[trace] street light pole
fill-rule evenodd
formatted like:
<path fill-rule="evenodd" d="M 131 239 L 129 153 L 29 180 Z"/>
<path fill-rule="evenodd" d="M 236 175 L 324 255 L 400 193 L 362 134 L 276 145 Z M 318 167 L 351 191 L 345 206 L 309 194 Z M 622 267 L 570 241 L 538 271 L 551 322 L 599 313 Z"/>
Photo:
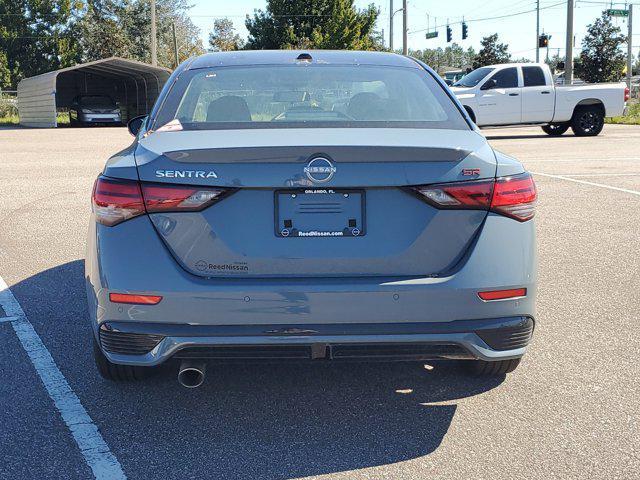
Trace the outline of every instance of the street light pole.
<path fill-rule="evenodd" d="M 407 26 L 407 0 L 403 0 L 403 55 L 407 55 L 408 53 L 408 42 L 407 33 L 408 35 Z"/>
<path fill-rule="evenodd" d="M 157 39 L 156 24 L 156 4 L 155 0 L 150 0 L 151 20 L 151 37 L 150 42 L 151 62 L 153 66 L 157 66 L 157 50 L 156 43 Z"/>
<path fill-rule="evenodd" d="M 566 48 L 564 83 L 566 85 L 571 85 L 573 82 L 573 27 L 574 5 L 574 0 L 567 0 L 567 25 Z"/>
<path fill-rule="evenodd" d="M 390 0 L 390 11 L 389 9 L 390 14 L 390 18 L 389 39 L 389 47 L 392 52 L 393 50 L 393 23 L 394 11 L 393 0 Z"/>
<path fill-rule="evenodd" d="M 627 86 L 631 92 L 631 82 L 633 61 L 632 54 L 632 40 L 633 36 L 632 29 L 632 24 L 633 4 L 630 4 L 628 8 L 628 42 L 627 49 L 628 53 L 627 64 L 627 75 L 626 73 Z"/>

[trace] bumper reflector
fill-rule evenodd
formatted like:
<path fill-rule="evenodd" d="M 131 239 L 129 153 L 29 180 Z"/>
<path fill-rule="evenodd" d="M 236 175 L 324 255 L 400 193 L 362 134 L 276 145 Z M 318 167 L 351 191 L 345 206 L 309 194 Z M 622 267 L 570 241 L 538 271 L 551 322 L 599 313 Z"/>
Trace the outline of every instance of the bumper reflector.
<path fill-rule="evenodd" d="M 157 304 L 162 300 L 162 296 L 146 295 L 132 294 L 114 293 L 110 293 L 109 296 L 110 301 L 116 303 L 134 304 L 147 305 L 153 305 Z"/>
<path fill-rule="evenodd" d="M 498 290 L 492 291 L 478 292 L 478 296 L 483 300 L 486 301 L 501 300 L 515 298 L 525 297 L 527 292 L 526 288 L 522 288 L 518 289 Z"/>

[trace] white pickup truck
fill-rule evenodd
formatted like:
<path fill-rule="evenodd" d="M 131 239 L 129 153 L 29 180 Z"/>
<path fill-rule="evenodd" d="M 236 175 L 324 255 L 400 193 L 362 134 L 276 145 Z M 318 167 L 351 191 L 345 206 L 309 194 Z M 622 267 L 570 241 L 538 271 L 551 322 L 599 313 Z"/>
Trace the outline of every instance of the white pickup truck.
<path fill-rule="evenodd" d="M 562 135 L 570 127 L 576 136 L 597 136 L 603 128 L 605 117 L 622 116 L 629 93 L 624 83 L 589 84 L 560 86 L 555 86 L 549 67 L 545 64 L 527 63 L 519 64 L 511 63 L 482 67 L 474 70 L 455 83 L 451 88 L 474 122 L 479 126 L 498 126 L 524 124 L 540 124 L 545 132 L 550 135 Z"/>

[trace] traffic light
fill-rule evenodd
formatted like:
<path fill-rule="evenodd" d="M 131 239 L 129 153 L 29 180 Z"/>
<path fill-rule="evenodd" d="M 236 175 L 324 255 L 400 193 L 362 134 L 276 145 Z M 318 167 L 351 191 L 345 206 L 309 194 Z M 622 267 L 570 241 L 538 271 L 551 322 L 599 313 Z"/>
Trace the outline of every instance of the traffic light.
<path fill-rule="evenodd" d="M 539 37 L 538 42 L 538 47 L 541 48 L 547 48 L 549 44 L 549 36 L 545 34 L 541 34 Z"/>
<path fill-rule="evenodd" d="M 447 41 L 448 43 L 452 41 L 452 30 L 447 24 L 446 31 Z"/>
<path fill-rule="evenodd" d="M 462 40 L 467 39 L 468 35 L 468 28 L 466 22 L 462 22 Z"/>

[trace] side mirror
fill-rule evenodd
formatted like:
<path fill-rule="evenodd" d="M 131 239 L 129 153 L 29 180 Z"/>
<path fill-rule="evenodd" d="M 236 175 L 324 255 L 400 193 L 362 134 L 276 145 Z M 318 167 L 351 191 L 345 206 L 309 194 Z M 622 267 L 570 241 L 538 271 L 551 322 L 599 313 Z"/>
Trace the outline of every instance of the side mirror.
<path fill-rule="evenodd" d="M 146 119 L 148 115 L 141 115 L 131 119 L 127 124 L 127 127 L 130 134 L 135 137 L 137 135 Z"/>
<path fill-rule="evenodd" d="M 488 80 L 482 85 L 481 90 L 487 90 L 491 89 L 496 88 L 497 84 L 497 81 L 493 78 Z"/>

